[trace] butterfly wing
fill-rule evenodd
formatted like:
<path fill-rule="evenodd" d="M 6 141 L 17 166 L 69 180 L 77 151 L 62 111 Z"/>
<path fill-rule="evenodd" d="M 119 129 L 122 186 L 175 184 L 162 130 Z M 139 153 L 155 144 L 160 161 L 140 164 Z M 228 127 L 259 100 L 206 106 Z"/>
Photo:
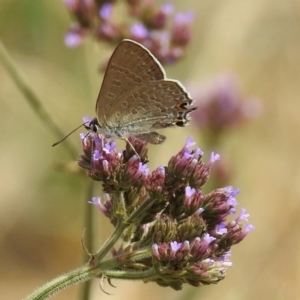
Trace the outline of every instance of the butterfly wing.
<path fill-rule="evenodd" d="M 106 125 L 110 127 L 116 127 L 120 123 L 121 111 L 132 109 L 132 103 L 128 97 L 134 89 L 143 84 L 147 84 L 153 81 L 161 80 L 165 78 L 165 73 L 159 62 L 157 60 L 145 47 L 131 40 L 123 40 L 117 47 L 110 58 L 96 104 L 96 113 L 100 126 Z"/>
<path fill-rule="evenodd" d="M 164 79 L 162 80 L 154 81 L 147 84 L 142 84 L 133 89 L 127 96 L 127 100 L 130 104 L 130 109 L 128 109 L 127 114 L 122 117 L 122 125 L 119 129 L 124 136 L 128 132 L 133 135 L 142 134 L 153 130 L 176 126 L 185 126 L 189 120 L 189 113 L 197 108 L 194 106 L 190 106 L 193 101 L 189 94 L 181 84 L 177 80 Z"/>

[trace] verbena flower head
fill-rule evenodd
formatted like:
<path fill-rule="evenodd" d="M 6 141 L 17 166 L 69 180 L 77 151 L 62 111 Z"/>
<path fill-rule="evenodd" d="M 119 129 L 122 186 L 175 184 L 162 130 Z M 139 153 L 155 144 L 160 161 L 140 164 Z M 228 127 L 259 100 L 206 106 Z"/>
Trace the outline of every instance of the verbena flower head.
<path fill-rule="evenodd" d="M 88 34 L 98 41 L 104 41 L 115 45 L 125 38 L 130 38 L 146 46 L 162 64 L 169 64 L 174 62 L 183 56 L 185 48 L 189 43 L 192 37 L 191 29 L 194 18 L 193 12 L 175 12 L 175 8 L 171 2 L 162 4 L 159 8 L 153 1 L 145 0 L 110 1 L 88 0 L 64 0 L 69 11 L 75 20 L 65 37 L 65 44 L 70 47 L 75 47 L 81 44 Z M 121 2 L 125 2 L 127 10 L 125 14 L 115 14 Z"/>
<path fill-rule="evenodd" d="M 220 157 L 216 154 L 212 154 L 208 162 L 203 161 L 203 153 L 189 137 L 182 149 L 169 160 L 167 166 L 160 166 L 151 172 L 147 166 L 147 144 L 131 136 L 125 150 L 117 151 L 115 142 L 102 137 L 94 132 L 86 136 L 82 134 L 83 153 L 78 161 L 79 166 L 85 169 L 88 176 L 102 184 L 104 193 L 103 197 L 94 197 L 91 201 L 111 222 L 117 229 L 122 223 L 123 233 L 120 237 L 121 244 L 112 250 L 112 263 L 108 264 L 110 269 L 100 269 L 102 275 L 108 278 L 131 279 L 138 279 L 147 282 L 155 282 L 162 286 L 169 286 L 176 290 L 181 289 L 183 284 L 187 283 L 193 286 L 198 286 L 216 283 L 224 278 L 227 270 L 232 264 L 229 259 L 231 247 L 243 240 L 248 233 L 253 229 L 252 225 L 242 225 L 247 221 L 248 215 L 244 210 L 235 218 L 237 204 L 236 197 L 239 191 L 231 186 L 218 188 L 208 193 L 204 193 L 202 188 L 208 180 L 210 171 L 214 164 Z"/>

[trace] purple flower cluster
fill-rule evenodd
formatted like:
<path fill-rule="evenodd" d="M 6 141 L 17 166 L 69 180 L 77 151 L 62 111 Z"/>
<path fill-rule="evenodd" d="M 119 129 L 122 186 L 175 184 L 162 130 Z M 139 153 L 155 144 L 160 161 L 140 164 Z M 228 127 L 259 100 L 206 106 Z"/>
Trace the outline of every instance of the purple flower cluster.
<path fill-rule="evenodd" d="M 171 3 L 166 3 L 157 8 L 153 0 L 102 1 L 90 0 L 64 0 L 65 4 L 75 20 L 65 37 L 65 44 L 70 47 L 75 47 L 81 44 L 87 35 L 93 36 L 96 40 L 108 42 L 114 45 L 118 44 L 123 38 L 129 38 L 138 42 L 146 46 L 158 59 L 163 64 L 170 64 L 182 57 L 185 49 L 192 37 L 191 30 L 191 26 L 193 22 L 194 16 L 192 12 L 176 12 Z M 125 2 L 126 6 L 126 13 L 121 15 L 116 12 L 120 9 L 120 2 Z"/>
<path fill-rule="evenodd" d="M 231 187 L 218 188 L 208 193 L 203 193 L 202 188 L 208 180 L 211 168 L 220 156 L 212 153 L 210 160 L 205 164 L 202 160 L 203 153 L 190 138 L 179 152 L 171 158 L 167 166 L 155 168 L 151 173 L 147 166 L 147 144 L 140 140 L 130 137 L 125 150 L 117 152 L 115 142 L 106 139 L 95 133 L 91 133 L 82 137 L 83 153 L 78 161 L 79 166 L 85 169 L 89 177 L 102 183 L 105 194 L 103 200 L 99 197 L 94 197 L 91 201 L 111 222 L 115 227 L 125 223 L 124 230 L 119 248 L 113 250 L 113 257 L 114 263 L 111 270 L 101 270 L 102 274 L 109 278 L 118 278 L 121 273 L 123 279 L 133 279 L 135 272 L 143 272 L 140 278 L 145 282 L 153 281 L 162 286 L 169 286 L 176 290 L 181 289 L 184 283 L 196 286 L 216 283 L 224 278 L 227 270 L 232 264 L 229 260 L 231 246 L 240 242 L 254 228 L 250 224 L 243 226 L 242 222 L 247 222 L 248 215 L 243 208 L 240 215 L 230 222 L 227 217 L 236 213 L 235 207 L 238 203 L 235 198 L 239 191 Z"/>
<path fill-rule="evenodd" d="M 196 87 L 191 86 L 190 90 L 199 109 L 193 114 L 193 123 L 198 127 L 208 129 L 212 134 L 217 135 L 224 131 L 225 129 L 234 127 L 244 122 L 257 116 L 261 111 L 261 104 L 257 99 L 244 97 L 241 93 L 238 81 L 236 77 L 229 73 L 222 73 L 207 85 Z"/>

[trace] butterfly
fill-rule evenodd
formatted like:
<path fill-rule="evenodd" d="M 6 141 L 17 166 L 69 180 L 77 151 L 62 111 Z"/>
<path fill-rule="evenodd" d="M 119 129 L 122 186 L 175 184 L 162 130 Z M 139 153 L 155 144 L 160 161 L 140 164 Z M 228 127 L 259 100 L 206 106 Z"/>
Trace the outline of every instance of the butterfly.
<path fill-rule="evenodd" d="M 125 39 L 117 46 L 108 63 L 101 88 L 96 103 L 96 117 L 90 123 L 88 127 L 91 131 L 103 134 L 106 137 L 113 137 L 127 139 L 128 136 L 133 136 L 152 144 L 159 144 L 163 143 L 166 137 L 156 132 L 156 130 L 175 126 L 185 126 L 189 120 L 189 113 L 197 108 L 191 105 L 193 101 L 188 93 L 179 81 L 166 78 L 165 71 L 157 59 L 153 56 L 149 50 L 140 44 L 131 40 Z"/>
<path fill-rule="evenodd" d="M 97 100 L 96 105 L 96 117 L 87 123 L 83 124 L 88 130 L 101 134 L 105 137 L 110 138 L 120 138 L 129 142 L 127 138 L 133 136 L 146 142 L 153 144 L 160 144 L 164 142 L 166 137 L 160 134 L 155 130 L 171 127 L 180 126 L 185 126 L 190 119 L 189 114 L 198 107 L 192 106 L 193 100 L 182 84 L 176 80 L 166 78 L 165 72 L 162 66 L 150 51 L 142 45 L 134 41 L 127 39 L 123 39 L 119 44 L 114 51 L 109 60 Z"/>

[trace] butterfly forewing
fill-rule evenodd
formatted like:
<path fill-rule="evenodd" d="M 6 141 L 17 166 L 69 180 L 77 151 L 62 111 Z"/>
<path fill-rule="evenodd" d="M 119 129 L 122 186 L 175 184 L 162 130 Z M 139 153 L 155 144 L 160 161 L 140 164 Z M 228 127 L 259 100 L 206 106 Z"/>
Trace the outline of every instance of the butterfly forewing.
<path fill-rule="evenodd" d="M 99 124 L 105 126 L 106 122 L 108 126 L 117 126 L 114 119 L 126 110 L 127 111 L 132 105 L 128 97 L 133 89 L 144 83 L 159 80 L 165 78 L 165 74 L 163 69 L 159 63 L 149 51 L 141 45 L 130 40 L 123 40 L 116 48 L 109 61 L 107 68 L 99 94 L 96 105 L 96 113 L 98 118 Z"/>

